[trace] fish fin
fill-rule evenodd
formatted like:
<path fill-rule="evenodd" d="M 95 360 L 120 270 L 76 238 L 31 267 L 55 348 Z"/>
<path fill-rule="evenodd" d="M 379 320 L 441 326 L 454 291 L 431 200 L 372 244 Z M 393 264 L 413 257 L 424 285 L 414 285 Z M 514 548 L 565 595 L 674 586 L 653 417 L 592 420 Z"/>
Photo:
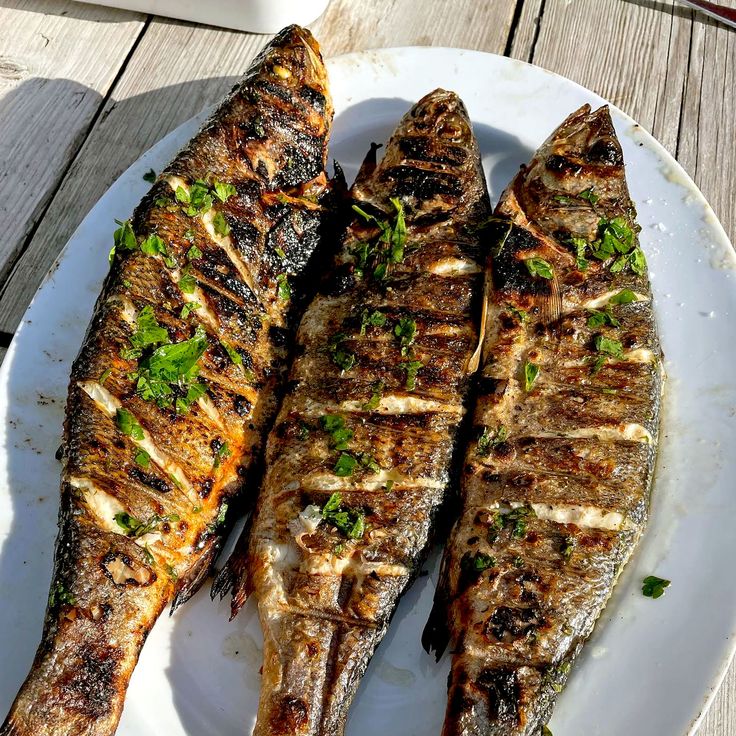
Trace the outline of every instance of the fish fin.
<path fill-rule="evenodd" d="M 440 660 L 450 641 L 451 636 L 448 618 L 449 607 L 448 592 L 448 582 L 447 566 L 450 559 L 445 554 L 442 561 L 439 579 L 435 592 L 433 605 L 421 636 L 422 647 L 429 654 L 434 651 L 436 662 Z"/>
<path fill-rule="evenodd" d="M 253 515 L 248 518 L 232 554 L 222 569 L 216 576 L 213 582 L 210 594 L 213 600 L 219 596 L 220 600 L 224 599 L 228 594 L 232 594 L 231 607 L 231 620 L 236 616 L 249 597 L 253 590 L 253 586 L 250 573 L 249 545 L 250 531 Z"/>
<path fill-rule="evenodd" d="M 177 580 L 177 589 L 170 607 L 170 616 L 174 613 L 176 609 L 188 601 L 199 589 L 210 574 L 212 568 L 222 546 L 222 537 L 216 537 L 209 541 L 205 550 L 186 576 Z"/>

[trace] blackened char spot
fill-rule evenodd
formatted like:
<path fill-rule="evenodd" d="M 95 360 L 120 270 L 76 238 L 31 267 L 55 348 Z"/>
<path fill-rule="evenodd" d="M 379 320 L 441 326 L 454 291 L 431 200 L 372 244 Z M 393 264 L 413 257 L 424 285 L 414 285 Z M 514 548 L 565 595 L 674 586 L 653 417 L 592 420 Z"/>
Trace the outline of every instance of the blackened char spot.
<path fill-rule="evenodd" d="M 234 409 L 236 413 L 240 416 L 247 416 L 250 412 L 252 408 L 252 404 L 248 399 L 240 395 L 236 395 L 233 400 Z"/>
<path fill-rule="evenodd" d="M 384 171 L 381 177 L 383 181 L 392 183 L 392 194 L 396 196 L 416 197 L 421 200 L 427 200 L 442 195 L 446 196 L 459 197 L 462 193 L 462 186 L 458 177 L 449 173 L 427 171 L 407 166 L 395 166 Z"/>
<path fill-rule="evenodd" d="M 325 285 L 324 290 L 325 294 L 329 296 L 339 296 L 353 289 L 357 282 L 352 264 L 344 264 L 336 269 Z"/>
<path fill-rule="evenodd" d="M 540 247 L 540 242 L 533 234 L 522 228 L 514 225 L 505 239 L 502 247 L 495 257 L 492 275 L 494 288 L 499 291 L 507 291 L 525 294 L 546 295 L 551 293 L 552 287 L 552 280 L 544 278 L 532 277 L 524 262 L 526 256 L 532 257 L 532 252 Z"/>
<path fill-rule="evenodd" d="M 75 663 L 67 662 L 68 675 L 62 680 L 59 690 L 59 697 L 65 708 L 92 719 L 100 719 L 109 715 L 113 700 L 116 696 L 118 687 L 117 674 L 121 657 L 120 649 L 111 646 L 107 641 L 98 645 L 85 645 Z"/>
<path fill-rule="evenodd" d="M 274 718 L 279 720 L 273 724 L 273 733 L 296 733 L 302 730 L 308 719 L 309 710 L 307 704 L 301 699 L 288 696 L 281 700 L 280 707 L 274 713 Z"/>
<path fill-rule="evenodd" d="M 548 157 L 545 163 L 546 168 L 553 172 L 563 174 L 578 175 L 582 170 L 582 166 L 575 162 L 563 156 L 555 154 Z"/>
<path fill-rule="evenodd" d="M 492 635 L 496 640 L 508 643 L 522 638 L 543 625 L 545 621 L 539 609 L 535 607 L 523 608 L 500 606 L 495 610 L 486 623 L 486 635 Z"/>
<path fill-rule="evenodd" d="M 138 468 L 132 468 L 130 471 L 130 476 L 142 484 L 148 486 L 161 493 L 169 493 L 172 489 L 171 485 L 162 479 L 152 474 L 144 472 Z"/>
<path fill-rule="evenodd" d="M 308 85 L 303 85 L 299 90 L 300 96 L 318 112 L 322 114 L 325 110 L 325 97 L 322 92 Z"/>
<path fill-rule="evenodd" d="M 495 720 L 504 725 L 516 724 L 519 720 L 520 690 L 516 670 L 501 668 L 497 669 L 486 669 L 482 671 L 477 681 L 477 685 L 486 691 L 490 721 Z"/>
<path fill-rule="evenodd" d="M 404 138 L 399 141 L 399 147 L 402 153 L 406 158 L 417 161 L 423 161 L 457 166 L 463 163 L 467 157 L 467 152 L 462 147 L 449 145 L 445 146 L 433 146 L 433 140 L 426 136 L 413 136 Z"/>
<path fill-rule="evenodd" d="M 588 152 L 587 157 L 591 163 L 599 163 L 611 165 L 623 165 L 623 156 L 619 145 L 613 138 L 601 138 L 592 146 Z"/>

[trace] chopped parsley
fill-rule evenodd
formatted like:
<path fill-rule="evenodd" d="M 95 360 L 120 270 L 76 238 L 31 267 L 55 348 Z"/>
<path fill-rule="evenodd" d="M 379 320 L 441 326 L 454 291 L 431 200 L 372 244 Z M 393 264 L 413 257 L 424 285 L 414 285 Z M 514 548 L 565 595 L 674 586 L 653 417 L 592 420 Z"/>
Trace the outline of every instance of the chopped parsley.
<path fill-rule="evenodd" d="M 191 294 L 195 291 L 197 284 L 196 278 L 191 273 L 188 267 L 182 270 L 178 283 L 178 285 L 182 292 L 186 294 Z"/>
<path fill-rule="evenodd" d="M 581 271 L 586 271 L 589 266 L 589 262 L 585 257 L 587 249 L 589 245 L 585 239 L 577 237 L 572 237 L 571 241 L 576 250 L 576 267 Z"/>
<path fill-rule="evenodd" d="M 620 321 L 612 314 L 611 310 L 607 308 L 602 311 L 593 309 L 588 310 L 590 315 L 587 321 L 588 327 L 595 328 L 606 326 L 617 328 L 621 326 Z"/>
<path fill-rule="evenodd" d="M 180 316 L 182 319 L 186 319 L 192 312 L 201 308 L 202 306 L 199 302 L 193 301 L 189 301 L 184 304 L 181 311 Z"/>
<path fill-rule="evenodd" d="M 523 560 L 521 556 L 517 555 L 512 559 L 512 563 L 515 568 L 521 568 L 523 565 Z"/>
<path fill-rule="evenodd" d="M 220 340 L 220 344 L 227 353 L 232 363 L 239 366 L 243 364 L 243 360 L 241 355 L 231 344 L 224 340 Z"/>
<path fill-rule="evenodd" d="M 560 551 L 563 558 L 567 563 L 570 560 L 573 552 L 576 545 L 576 540 L 574 536 L 566 536 L 563 540 Z"/>
<path fill-rule="evenodd" d="M 150 454 L 146 450 L 142 448 L 138 448 L 134 459 L 137 464 L 144 469 L 148 469 L 150 465 Z"/>
<path fill-rule="evenodd" d="M 116 423 L 119 429 L 124 435 L 129 436 L 134 440 L 141 441 L 144 439 L 144 432 L 141 426 L 136 420 L 132 413 L 127 410 L 119 407 L 116 412 Z"/>
<path fill-rule="evenodd" d="M 376 241 L 372 243 L 361 243 L 354 252 L 360 275 L 371 261 L 374 266 L 373 271 L 373 277 L 378 280 L 385 279 L 392 265 L 400 263 L 404 261 L 407 233 L 403 205 L 398 198 L 389 198 L 395 210 L 395 215 L 393 224 L 386 220 L 380 219 L 366 212 L 357 205 L 353 205 L 353 210 L 369 223 L 378 227 L 380 231 Z"/>
<path fill-rule="evenodd" d="M 51 589 L 49 597 L 48 605 L 52 608 L 58 605 L 76 605 L 76 599 L 62 582 L 57 582 Z"/>
<path fill-rule="evenodd" d="M 219 527 L 223 525 L 227 516 L 228 509 L 229 507 L 228 503 L 223 503 L 218 512 L 217 516 L 211 524 L 209 525 L 208 530 L 211 533 L 215 533 Z"/>
<path fill-rule="evenodd" d="M 577 194 L 577 196 L 582 199 L 589 201 L 593 206 L 597 203 L 599 199 L 598 195 L 594 193 L 593 188 L 591 187 Z"/>
<path fill-rule="evenodd" d="M 554 274 L 552 266 L 548 261 L 538 257 L 534 257 L 524 260 L 527 269 L 532 276 L 544 278 L 549 280 L 554 278 Z"/>
<path fill-rule="evenodd" d="M 192 404 L 194 403 L 206 393 L 206 387 L 200 383 L 194 383 L 187 387 L 185 395 L 177 398 L 175 402 L 175 412 L 180 415 L 188 413 Z"/>
<path fill-rule="evenodd" d="M 358 464 L 358 460 L 352 455 L 348 453 L 342 452 L 336 462 L 333 470 L 336 476 L 341 477 L 348 477 L 352 475 Z"/>
<path fill-rule="evenodd" d="M 631 303 L 637 301 L 637 297 L 634 291 L 630 290 L 632 289 L 625 288 L 617 294 L 613 296 L 609 299 L 609 304 L 616 305 L 623 305 Z"/>
<path fill-rule="evenodd" d="M 360 335 L 364 336 L 368 327 L 375 327 L 380 328 L 385 326 L 387 319 L 383 313 L 377 310 L 372 311 L 372 312 L 366 309 L 361 313 L 361 320 Z"/>
<path fill-rule="evenodd" d="M 175 197 L 178 202 L 185 205 L 184 210 L 187 215 L 191 217 L 207 212 L 213 206 L 213 195 L 205 181 L 197 180 L 190 187 L 188 191 L 184 188 L 180 186 L 175 190 Z"/>
<path fill-rule="evenodd" d="M 111 374 L 112 370 L 111 368 L 107 368 L 100 376 L 98 380 L 99 384 L 101 385 L 105 385 L 104 384 Z"/>
<path fill-rule="evenodd" d="M 604 218 L 599 220 L 596 240 L 590 243 L 581 238 L 571 237 L 571 242 L 576 248 L 578 261 L 583 260 L 588 248 L 593 257 L 602 261 L 614 259 L 610 266 L 611 273 L 617 273 L 629 268 L 638 275 L 643 275 L 646 268 L 646 258 L 635 240 L 635 233 L 623 217 L 616 217 L 611 220 Z"/>
<path fill-rule="evenodd" d="M 136 318 L 136 328 L 128 339 L 133 348 L 121 350 L 121 357 L 127 360 L 136 359 L 142 355 L 145 348 L 155 345 L 169 342 L 169 336 L 167 330 L 160 325 L 156 318 L 152 307 L 147 304 L 138 314 Z"/>
<path fill-rule="evenodd" d="M 202 258 L 203 254 L 200 248 L 195 245 L 192 245 L 187 252 L 187 259 L 191 261 L 197 259 Z"/>
<path fill-rule="evenodd" d="M 153 183 L 156 181 L 157 175 L 154 169 L 151 168 L 148 172 L 144 173 L 142 177 L 146 182 Z"/>
<path fill-rule="evenodd" d="M 492 432 L 488 427 L 484 427 L 483 432 L 477 442 L 477 454 L 481 456 L 485 456 L 489 455 L 491 450 L 506 441 L 508 436 L 508 432 L 505 426 L 501 425 Z"/>
<path fill-rule="evenodd" d="M 528 318 L 528 312 L 524 310 L 517 308 L 510 304 L 506 304 L 505 308 L 520 324 L 524 324 Z"/>
<path fill-rule="evenodd" d="M 227 201 L 231 196 L 235 196 L 237 193 L 236 187 L 231 184 L 215 181 L 213 187 L 214 194 L 223 203 Z"/>
<path fill-rule="evenodd" d="M 522 538 L 526 535 L 529 517 L 537 516 L 531 507 L 522 506 L 511 510 L 507 513 L 502 515 L 502 520 L 504 527 L 512 526 L 511 536 L 514 538 Z"/>
<path fill-rule="evenodd" d="M 461 559 L 460 564 L 461 569 L 467 573 L 478 575 L 488 569 L 496 566 L 497 562 L 495 557 L 481 552 L 470 553 L 466 552 Z"/>
<path fill-rule="evenodd" d="M 406 379 L 405 388 L 409 391 L 413 391 L 416 386 L 416 380 L 418 371 L 425 366 L 421 361 L 416 360 L 414 361 L 409 361 L 400 363 L 400 367 L 406 372 Z"/>
<path fill-rule="evenodd" d="M 344 343 L 348 337 L 343 333 L 336 333 L 330 340 L 328 346 L 328 350 L 331 360 L 336 365 L 344 372 L 349 371 L 356 363 L 356 357 L 354 353 L 350 352 L 345 348 Z"/>
<path fill-rule="evenodd" d="M 320 417 L 320 426 L 330 437 L 330 444 L 333 449 L 341 451 L 348 449 L 348 444 L 353 438 L 354 434 L 352 430 L 346 427 L 343 417 L 336 415 L 324 415 Z"/>
<path fill-rule="evenodd" d="M 227 442 L 222 442 L 217 448 L 215 452 L 213 464 L 213 468 L 218 468 L 223 460 L 231 455 L 232 453 L 228 446 Z"/>
<path fill-rule="evenodd" d="M 360 539 L 364 534 L 366 526 L 365 523 L 365 513 L 361 510 L 351 509 L 342 507 L 342 498 L 340 493 L 336 492 L 331 495 L 321 510 L 321 517 L 334 526 L 347 537 L 350 539 Z"/>
<path fill-rule="evenodd" d="M 181 518 L 176 514 L 170 514 L 163 516 L 155 514 L 145 521 L 137 519 L 126 512 L 120 512 L 114 515 L 115 522 L 123 529 L 128 537 L 135 539 L 159 530 L 162 524 L 170 522 L 177 522 Z"/>
<path fill-rule="evenodd" d="M 281 273 L 276 276 L 277 286 L 277 294 L 280 299 L 287 301 L 291 298 L 291 287 L 288 280 L 288 275 L 285 273 Z"/>
<path fill-rule="evenodd" d="M 623 346 L 620 341 L 607 338 L 601 335 L 597 335 L 594 342 L 597 352 L 604 355 L 616 358 L 623 358 Z"/>
<path fill-rule="evenodd" d="M 406 357 L 409 352 L 409 348 L 414 341 L 417 330 L 416 320 L 409 318 L 401 317 L 394 328 L 394 335 L 399 338 L 402 357 Z"/>
<path fill-rule="evenodd" d="M 665 589 L 671 585 L 671 581 L 654 576 L 649 576 L 644 579 L 642 585 L 642 595 L 656 599 L 664 595 Z"/>
<path fill-rule="evenodd" d="M 198 327 L 193 337 L 182 342 L 164 345 L 158 348 L 150 355 L 139 362 L 136 390 L 143 400 L 155 400 L 159 406 L 170 406 L 173 401 L 174 388 L 187 389 L 185 402 L 192 403 L 191 390 L 199 372 L 198 362 L 207 348 L 207 338 L 203 329 Z M 195 384 L 202 387 L 194 391 L 201 391 L 200 396 L 204 393 L 204 387 L 199 384 Z"/>
<path fill-rule="evenodd" d="M 219 210 L 212 219 L 213 228 L 216 234 L 221 237 L 225 237 L 228 236 L 231 230 L 230 226 L 225 217 Z"/>
<path fill-rule="evenodd" d="M 114 241 L 114 251 L 137 250 L 137 240 L 131 224 L 128 220 L 124 221 L 114 220 L 120 227 L 114 231 L 113 237 Z"/>
<path fill-rule="evenodd" d="M 384 386 L 383 381 L 379 381 L 374 384 L 372 391 L 373 391 L 370 399 L 362 405 L 362 408 L 367 411 L 375 410 L 379 406 Z"/>
<path fill-rule="evenodd" d="M 525 391 L 527 392 L 531 391 L 540 373 L 540 369 L 538 365 L 527 361 L 524 366 L 524 379 Z"/>

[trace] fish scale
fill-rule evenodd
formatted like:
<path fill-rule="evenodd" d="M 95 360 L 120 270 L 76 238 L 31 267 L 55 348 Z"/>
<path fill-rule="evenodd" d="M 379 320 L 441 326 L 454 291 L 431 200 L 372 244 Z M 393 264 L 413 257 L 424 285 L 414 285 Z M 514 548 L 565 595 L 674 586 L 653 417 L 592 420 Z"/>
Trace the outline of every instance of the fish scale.
<path fill-rule="evenodd" d="M 606 106 L 594 112 L 586 104 L 560 125 L 503 193 L 486 234 L 493 244 L 487 326 L 473 422 L 473 441 L 467 445 L 461 483 L 461 510 L 445 549 L 434 605 L 422 642 L 440 655 L 449 644 L 453 649 L 444 736 L 539 736 L 569 675 L 571 665 L 592 630 L 645 525 L 656 450 L 663 370 L 645 262 L 638 249 L 636 213 L 627 190 L 621 149 Z"/>
<path fill-rule="evenodd" d="M 235 554 L 219 578 L 215 591 L 234 589 L 233 614 L 252 591 L 257 596 L 264 635 L 263 681 L 255 735 L 336 736 L 343 733 L 350 701 L 402 595 L 418 573 L 431 541 L 435 518 L 446 497 L 453 451 L 472 371 L 471 358 L 478 344 L 484 254 L 476 231 L 491 210 L 477 146 L 465 108 L 456 94 L 437 89 L 418 102 L 399 124 L 378 164 L 374 145 L 352 186 L 351 197 L 360 209 L 345 231 L 334 263 L 301 322 L 288 390 L 267 444 L 266 474 L 255 515 Z"/>
<path fill-rule="evenodd" d="M 206 578 L 228 525 L 227 506 L 252 500 L 266 432 L 275 414 L 297 318 L 310 288 L 312 257 L 331 198 L 324 169 L 332 108 L 318 46 L 308 31 L 292 25 L 277 35 L 197 135 L 158 178 L 133 215 L 132 224 L 121 224 L 111 265 L 81 350 L 72 368 L 64 435 L 60 523 L 51 593 L 41 643 L 32 668 L 0 732 L 4 736 L 104 736 L 115 733 L 129 680 L 145 639 L 165 605 L 184 603 Z M 291 299 L 282 298 L 280 279 L 290 279 Z M 146 393 L 169 390 L 159 403 Z M 133 342 L 153 339 L 136 353 Z M 298 161 L 291 140 L 299 139 Z"/>

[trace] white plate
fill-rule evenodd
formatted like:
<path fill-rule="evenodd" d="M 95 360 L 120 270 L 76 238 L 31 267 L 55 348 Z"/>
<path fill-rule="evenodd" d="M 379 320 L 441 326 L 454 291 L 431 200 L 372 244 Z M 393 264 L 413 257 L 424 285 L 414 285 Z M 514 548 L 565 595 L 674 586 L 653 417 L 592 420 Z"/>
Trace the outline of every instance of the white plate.
<path fill-rule="evenodd" d="M 639 209 L 642 245 L 649 260 L 669 377 L 660 456 L 650 527 L 574 671 L 551 724 L 552 732 L 565 736 L 678 736 L 693 732 L 728 664 L 736 615 L 736 587 L 732 583 L 732 562 L 736 557 L 735 437 L 736 379 L 732 319 L 736 314 L 735 257 L 723 230 L 695 185 L 662 147 L 620 110 L 611 110 L 625 152 L 632 195 Z M 198 128 L 202 115 L 173 131 L 120 177 L 81 224 L 32 302 L 0 370 L 0 590 L 3 596 L 0 611 L 0 710 L 5 712 L 31 661 L 40 634 L 55 537 L 59 470 L 53 454 L 59 444 L 70 364 L 80 344 L 107 265 L 114 218 L 126 218 L 148 187 L 141 175 L 152 167 L 158 171 Z M 456 90 L 463 97 L 475 125 L 494 202 L 517 169 L 567 114 L 583 103 L 603 104 L 595 94 L 544 70 L 498 56 L 452 49 L 408 48 L 348 55 L 329 62 L 337 113 L 331 151 L 352 178 L 370 141 L 383 141 L 413 102 L 437 85 Z M 227 620 L 227 604 L 211 605 L 206 588 L 172 618 L 164 617 L 153 630 L 134 675 L 120 729 L 121 736 L 188 735 L 242 736 L 254 722 L 258 695 L 261 637 L 252 602 L 231 625 Z M 408 592 L 359 690 L 347 730 L 348 736 L 428 736 L 439 733 L 444 709 L 448 657 L 438 665 L 420 649 L 419 637 L 430 607 L 437 572 L 435 568 Z M 655 601 L 641 596 L 641 579 L 651 573 L 673 580 L 665 597 Z"/>

